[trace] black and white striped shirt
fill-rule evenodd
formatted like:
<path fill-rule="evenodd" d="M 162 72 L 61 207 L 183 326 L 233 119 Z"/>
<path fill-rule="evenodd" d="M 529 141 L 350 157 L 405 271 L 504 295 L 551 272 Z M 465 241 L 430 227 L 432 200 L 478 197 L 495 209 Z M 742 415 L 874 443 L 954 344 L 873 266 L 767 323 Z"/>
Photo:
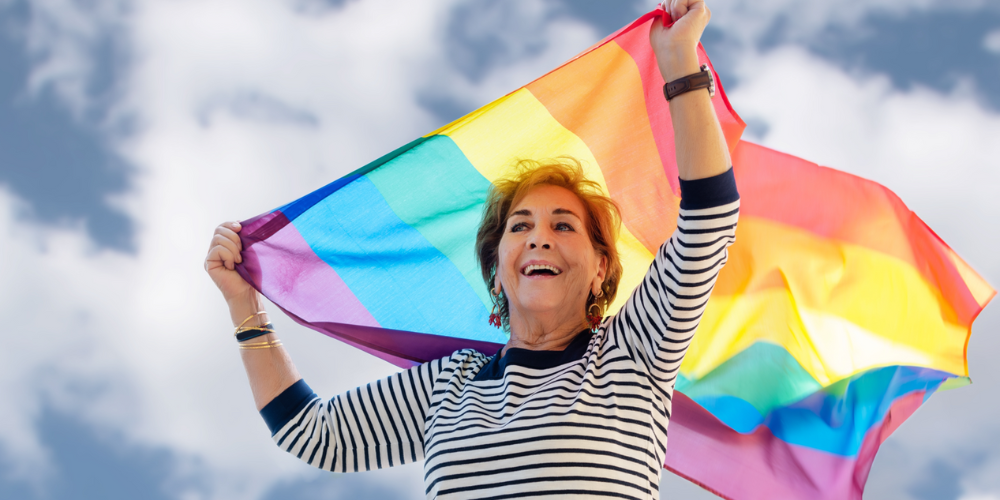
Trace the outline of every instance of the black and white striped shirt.
<path fill-rule="evenodd" d="M 513 347 L 500 359 L 471 350 L 458 351 L 323 402 L 300 380 L 261 410 L 278 446 L 314 466 L 335 472 L 355 472 L 424 460 L 427 498 L 610 497 L 644 499 L 660 498 L 658 490 L 666 448 L 673 390 L 678 370 L 735 236 L 740 201 L 731 171 L 708 179 L 681 182 L 683 196 L 677 230 L 656 254 L 649 271 L 618 314 L 606 319 L 597 333 L 581 332 L 564 351 L 532 351 Z"/>

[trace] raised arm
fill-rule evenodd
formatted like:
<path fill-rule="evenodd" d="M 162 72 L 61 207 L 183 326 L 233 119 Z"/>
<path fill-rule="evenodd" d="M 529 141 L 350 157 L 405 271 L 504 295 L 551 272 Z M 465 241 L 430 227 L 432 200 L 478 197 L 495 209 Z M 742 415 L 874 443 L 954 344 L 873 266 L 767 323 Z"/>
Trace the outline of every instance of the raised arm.
<path fill-rule="evenodd" d="M 696 90 L 679 95 L 670 100 L 670 112 L 675 136 L 676 160 L 681 180 L 697 180 L 721 174 L 730 168 L 731 162 L 721 127 L 717 118 L 707 90 Z M 700 71 L 696 47 L 712 14 L 703 0 L 669 0 L 664 3 L 667 10 L 675 21 L 671 27 L 665 29 L 660 22 L 653 21 L 650 33 L 650 42 L 665 82 L 670 82 Z"/>
<path fill-rule="evenodd" d="M 242 261 L 241 253 L 242 247 L 238 233 L 241 229 L 239 222 L 226 222 L 216 228 L 205 263 L 205 269 L 218 287 L 227 303 L 234 328 L 242 324 L 246 326 L 259 326 L 267 323 L 267 314 L 258 314 L 264 311 L 263 300 L 257 291 L 247 283 L 235 270 L 235 265 Z M 274 347 L 264 347 L 240 350 L 257 409 L 261 410 L 271 401 L 301 378 L 286 350 L 280 346 Z M 260 344 L 278 340 L 274 333 L 252 339 L 249 344 Z"/>
<path fill-rule="evenodd" d="M 717 278 L 728 257 L 727 247 L 734 243 L 739 210 L 739 198 L 724 138 L 707 90 L 695 90 L 674 97 L 670 104 L 682 199 L 676 230 L 657 252 L 646 276 L 608 326 L 609 338 L 614 346 L 622 348 L 655 380 L 665 395 L 665 409 L 669 413 L 672 390 L 684 355 L 693 338 Z M 702 1 L 674 0 L 668 5 L 675 22 L 672 28 L 663 28 L 657 21 L 652 24 L 650 38 L 665 80 L 669 82 L 699 71 L 696 47 L 710 14 Z"/>
<path fill-rule="evenodd" d="M 247 340 L 241 347 L 262 346 L 240 350 L 256 405 L 279 447 L 316 467 L 339 472 L 363 471 L 413 462 L 423 458 L 424 425 L 431 402 L 431 393 L 438 376 L 444 370 L 445 359 L 425 363 L 324 402 L 304 383 L 284 347 L 265 344 L 276 339 L 273 333 Z M 267 321 L 261 296 L 234 271 L 235 264 L 241 261 L 240 223 L 226 222 L 217 227 L 204 266 L 226 299 L 234 326 L 264 325 Z"/>

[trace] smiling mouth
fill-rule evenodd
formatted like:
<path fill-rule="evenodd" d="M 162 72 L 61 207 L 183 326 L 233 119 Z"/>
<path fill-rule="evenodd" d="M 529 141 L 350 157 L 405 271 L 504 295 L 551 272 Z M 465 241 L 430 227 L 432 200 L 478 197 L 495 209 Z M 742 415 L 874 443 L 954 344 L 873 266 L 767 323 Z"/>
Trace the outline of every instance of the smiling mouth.
<path fill-rule="evenodd" d="M 530 265 L 521 270 L 522 274 L 526 276 L 555 276 L 561 274 L 562 271 L 553 266 L 545 265 Z"/>

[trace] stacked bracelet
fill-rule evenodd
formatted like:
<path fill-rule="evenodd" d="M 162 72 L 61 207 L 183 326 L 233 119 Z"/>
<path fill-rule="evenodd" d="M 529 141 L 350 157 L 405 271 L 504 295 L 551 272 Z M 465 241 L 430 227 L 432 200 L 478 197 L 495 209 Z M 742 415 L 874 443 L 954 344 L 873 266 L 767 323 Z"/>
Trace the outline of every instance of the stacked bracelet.
<path fill-rule="evenodd" d="M 256 316 L 268 314 L 263 310 L 252 314 L 240 323 L 236 328 L 235 334 L 237 334 L 244 330 L 244 325 Z"/>
<path fill-rule="evenodd" d="M 256 327 L 239 328 L 235 335 L 237 342 L 243 342 L 249 340 L 271 333 L 276 333 L 271 322 L 264 325 Z"/>
<path fill-rule="evenodd" d="M 266 314 L 266 311 L 259 311 L 249 316 L 236 327 L 234 334 L 238 342 L 242 342 L 265 335 L 269 333 L 274 333 L 273 327 L 270 322 L 260 326 L 244 327 L 244 325 L 252 319 L 257 316 Z"/>
<path fill-rule="evenodd" d="M 281 341 L 276 339 L 276 340 L 264 342 L 254 343 L 241 343 L 239 347 L 242 350 L 267 349 L 278 347 L 282 345 Z"/>

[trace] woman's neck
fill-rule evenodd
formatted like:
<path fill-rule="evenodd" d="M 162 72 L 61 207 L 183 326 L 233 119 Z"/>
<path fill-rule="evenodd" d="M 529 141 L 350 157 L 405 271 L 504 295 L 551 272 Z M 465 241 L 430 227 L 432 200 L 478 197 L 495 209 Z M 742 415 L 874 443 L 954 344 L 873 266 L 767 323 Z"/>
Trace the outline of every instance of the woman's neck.
<path fill-rule="evenodd" d="M 546 321 L 540 318 L 526 318 L 512 311 L 510 322 L 511 335 L 509 340 L 501 351 L 501 357 L 506 354 L 507 350 L 512 347 L 533 350 L 543 350 L 560 351 L 568 347 L 578 333 L 586 328 L 586 322 L 582 318 L 577 321 Z"/>

